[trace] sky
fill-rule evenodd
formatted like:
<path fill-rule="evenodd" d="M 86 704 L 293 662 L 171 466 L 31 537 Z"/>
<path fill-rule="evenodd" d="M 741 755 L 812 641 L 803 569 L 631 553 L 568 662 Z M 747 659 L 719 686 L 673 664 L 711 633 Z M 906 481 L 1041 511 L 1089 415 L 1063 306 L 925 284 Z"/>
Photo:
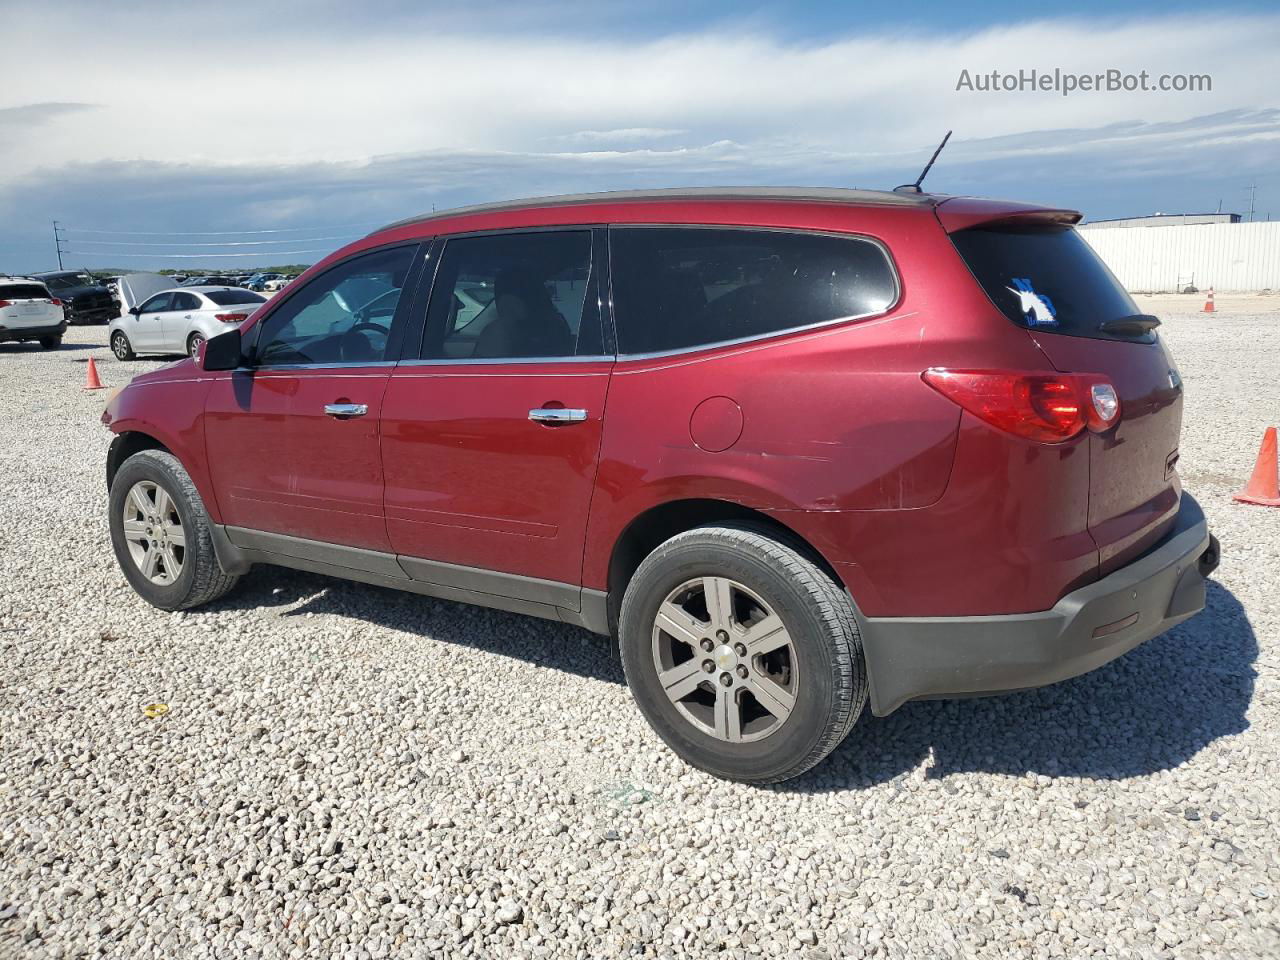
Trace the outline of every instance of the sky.
<path fill-rule="evenodd" d="M 110 10 L 79 0 L 0 0 L 0 23 L 8 40 L 0 67 L 0 273 L 56 269 L 51 220 L 65 226 L 66 267 L 217 267 L 234 273 L 260 264 L 309 263 L 384 222 L 461 204 L 558 193 L 660 186 L 750 184 L 891 187 L 914 179 L 945 131 L 955 134 L 926 182 L 937 192 L 1016 198 L 1078 209 L 1091 219 L 1169 212 L 1248 211 L 1252 184 L 1257 218 L 1280 217 L 1280 65 L 1280 13 L 1272 3 L 1217 6 L 1169 0 L 1119 5 L 1088 0 L 1051 4 L 999 0 L 968 9 L 953 3 L 688 2 L 598 3 L 400 0 L 222 3 L 217 11 L 157 0 L 117 0 Z M 984 91 L 957 88 L 963 76 L 1056 70 L 1072 73 L 1208 74 L 1212 90 L 1125 92 Z"/>

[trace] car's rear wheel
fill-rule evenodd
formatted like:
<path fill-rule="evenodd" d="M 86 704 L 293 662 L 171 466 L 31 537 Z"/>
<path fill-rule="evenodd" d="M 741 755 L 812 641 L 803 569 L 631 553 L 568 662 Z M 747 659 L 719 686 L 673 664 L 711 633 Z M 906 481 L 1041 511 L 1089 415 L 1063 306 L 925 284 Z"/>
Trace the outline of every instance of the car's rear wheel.
<path fill-rule="evenodd" d="M 62 343 L 62 337 L 43 337 L 39 339 L 39 346 L 45 350 L 51 350 L 60 348 Z"/>
<path fill-rule="evenodd" d="M 217 560 L 211 539 L 211 522 L 195 486 L 179 461 L 166 451 L 146 450 L 129 457 L 114 475 L 109 495 L 109 520 L 113 547 L 119 564 L 129 582 L 144 600 L 166 611 L 196 607 L 220 597 L 234 586 L 239 576 L 224 573 Z"/>
<path fill-rule="evenodd" d="M 187 344 L 187 353 L 191 358 L 195 358 L 201 344 L 205 342 L 203 335 L 199 333 L 193 333 L 188 337 Z"/>
<path fill-rule="evenodd" d="M 135 359 L 135 354 L 128 339 L 126 334 L 122 331 L 117 330 L 111 336 L 110 343 L 112 352 L 117 359 L 121 361 L 129 361 Z"/>
<path fill-rule="evenodd" d="M 619 639 L 626 679 L 641 710 L 662 739 L 688 762 L 717 776 L 754 783 L 776 782 L 798 776 L 822 760 L 843 740 L 865 704 L 867 688 L 859 636 L 849 596 L 802 550 L 761 529 L 745 526 L 702 527 L 680 534 L 658 547 L 640 566 L 628 586 L 619 616 Z"/>

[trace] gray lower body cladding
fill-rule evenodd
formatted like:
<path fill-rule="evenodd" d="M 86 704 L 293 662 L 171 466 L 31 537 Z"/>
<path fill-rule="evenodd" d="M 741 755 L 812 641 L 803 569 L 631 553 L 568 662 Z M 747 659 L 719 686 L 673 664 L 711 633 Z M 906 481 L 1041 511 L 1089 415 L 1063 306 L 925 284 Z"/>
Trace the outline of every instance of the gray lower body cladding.
<path fill-rule="evenodd" d="M 869 676 L 872 712 L 887 715 L 908 700 L 991 694 L 1047 685 L 1091 671 L 1195 615 L 1205 604 L 1205 579 L 1218 564 L 1218 549 L 1199 504 L 1184 494 L 1174 530 L 1147 554 L 1100 580 L 1066 595 L 1049 611 L 988 617 L 858 618 Z"/>

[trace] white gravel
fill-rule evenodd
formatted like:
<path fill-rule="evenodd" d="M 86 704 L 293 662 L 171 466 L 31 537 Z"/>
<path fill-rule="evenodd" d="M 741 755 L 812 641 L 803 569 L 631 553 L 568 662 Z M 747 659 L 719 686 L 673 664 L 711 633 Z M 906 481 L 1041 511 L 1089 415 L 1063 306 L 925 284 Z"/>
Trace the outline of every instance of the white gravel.
<path fill-rule="evenodd" d="M 109 549 L 102 464 L 109 436 L 96 422 L 105 395 L 81 392 L 85 357 L 96 356 L 108 386 L 154 364 L 118 364 L 105 351 L 105 328 L 74 328 L 60 353 L 0 344 L 0 957 L 703 957 L 1280 957 L 1280 511 L 1234 505 L 1228 498 L 1251 468 L 1263 425 L 1280 421 L 1280 312 L 1266 315 L 1169 316 L 1165 328 L 1188 386 L 1182 476 L 1208 512 L 1225 553 L 1205 614 L 1092 675 L 1051 688 L 997 699 L 909 704 L 888 719 L 864 718 L 832 758 L 801 780 L 768 790 L 723 783 L 684 767 L 645 727 L 601 641 L 574 628 L 275 569 L 256 569 L 230 597 L 201 612 L 168 616 L 147 606 L 126 586 Z M 168 714 L 148 720 L 144 706 L 168 703 Z"/>

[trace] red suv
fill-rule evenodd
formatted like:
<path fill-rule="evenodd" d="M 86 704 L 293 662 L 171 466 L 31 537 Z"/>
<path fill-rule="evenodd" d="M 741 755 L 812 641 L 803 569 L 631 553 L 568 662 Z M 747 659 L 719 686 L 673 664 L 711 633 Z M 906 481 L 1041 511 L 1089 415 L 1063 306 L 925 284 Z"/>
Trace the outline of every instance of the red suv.
<path fill-rule="evenodd" d="M 107 459 L 112 543 L 126 578 L 147 601 L 165 610 L 193 607 L 223 595 L 253 563 L 276 564 L 563 621 L 615 638 L 634 699 L 661 737 L 688 762 L 723 777 L 763 783 L 800 775 L 838 745 L 865 706 L 882 716 L 910 699 L 997 692 L 1048 684 L 1095 668 L 1200 611 L 1218 546 L 1176 474 L 1183 389 L 1157 331 L 1073 229 L 1078 213 L 1019 203 L 857 190 L 728 189 L 585 195 L 475 207 L 394 223 L 326 258 L 240 326 L 207 342 L 199 356 L 140 376 L 111 400 L 102 419 L 116 435 Z"/>

